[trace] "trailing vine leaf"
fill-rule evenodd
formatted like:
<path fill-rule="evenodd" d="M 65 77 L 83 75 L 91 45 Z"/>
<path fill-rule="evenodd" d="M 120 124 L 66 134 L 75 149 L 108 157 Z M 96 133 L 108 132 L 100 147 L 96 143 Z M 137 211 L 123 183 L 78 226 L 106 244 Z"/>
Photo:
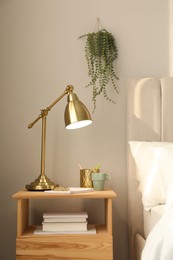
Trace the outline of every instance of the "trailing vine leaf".
<path fill-rule="evenodd" d="M 114 63 L 118 56 L 118 50 L 116 45 L 114 36 L 111 33 L 104 29 L 102 29 L 96 32 L 86 34 L 79 37 L 80 38 L 86 38 L 85 51 L 85 57 L 87 62 L 88 68 L 88 74 L 91 79 L 89 83 L 88 83 L 86 87 L 92 87 L 92 100 L 94 104 L 94 111 L 96 108 L 96 100 L 98 96 L 102 94 L 108 101 L 115 103 L 115 101 L 108 95 L 107 90 L 107 85 L 111 85 L 118 94 L 116 82 L 117 82 L 118 78 L 114 70 Z"/>

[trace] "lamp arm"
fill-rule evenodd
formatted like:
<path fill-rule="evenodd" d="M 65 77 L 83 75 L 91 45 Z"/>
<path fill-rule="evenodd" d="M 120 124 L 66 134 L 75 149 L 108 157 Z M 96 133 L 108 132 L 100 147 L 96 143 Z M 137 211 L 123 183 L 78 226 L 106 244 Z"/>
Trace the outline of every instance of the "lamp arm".
<path fill-rule="evenodd" d="M 43 109 L 42 108 L 41 113 L 32 123 L 31 122 L 28 126 L 29 129 L 33 127 L 37 121 L 38 121 L 42 118 L 48 115 L 48 113 L 54 105 L 60 101 L 63 97 L 69 93 L 72 93 L 74 88 L 72 87 L 74 86 L 68 85 L 62 94 L 49 106 L 45 109 Z"/>

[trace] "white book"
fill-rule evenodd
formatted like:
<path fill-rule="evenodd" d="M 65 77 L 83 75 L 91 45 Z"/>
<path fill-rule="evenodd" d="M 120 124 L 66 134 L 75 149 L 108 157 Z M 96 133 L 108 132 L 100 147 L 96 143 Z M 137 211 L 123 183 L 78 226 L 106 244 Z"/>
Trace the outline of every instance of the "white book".
<path fill-rule="evenodd" d="M 74 231 L 87 231 L 87 222 L 69 222 L 65 223 L 51 222 L 47 223 L 49 222 L 44 222 L 43 221 L 42 226 L 43 231 L 71 231 L 69 232 Z"/>
<path fill-rule="evenodd" d="M 86 222 L 87 217 L 88 219 L 88 214 L 86 212 L 72 213 L 64 213 L 50 212 L 47 212 L 43 213 L 43 216 L 44 222 Z"/>
<path fill-rule="evenodd" d="M 48 190 L 44 191 L 44 192 L 52 194 L 70 194 L 83 193 L 94 192 L 94 188 L 90 188 L 74 187 L 70 187 L 69 189 L 64 191 L 52 190 Z"/>
<path fill-rule="evenodd" d="M 86 218 L 79 217 L 67 218 L 62 218 L 58 217 L 60 218 L 44 218 L 44 222 L 49 223 L 55 223 L 53 222 L 57 223 L 56 222 L 60 223 L 64 223 L 73 222 L 73 223 L 86 222 Z"/>
<path fill-rule="evenodd" d="M 40 224 L 39 227 L 38 225 L 34 231 L 34 234 L 37 235 L 51 235 L 66 234 L 94 234 L 98 233 L 96 231 L 96 229 L 94 225 L 88 225 L 88 227 L 86 231 L 43 231 L 42 227 Z"/>
<path fill-rule="evenodd" d="M 71 187 L 69 188 L 71 193 L 73 194 L 77 193 L 81 193 L 94 192 L 94 188 L 89 188 L 75 187 Z"/>

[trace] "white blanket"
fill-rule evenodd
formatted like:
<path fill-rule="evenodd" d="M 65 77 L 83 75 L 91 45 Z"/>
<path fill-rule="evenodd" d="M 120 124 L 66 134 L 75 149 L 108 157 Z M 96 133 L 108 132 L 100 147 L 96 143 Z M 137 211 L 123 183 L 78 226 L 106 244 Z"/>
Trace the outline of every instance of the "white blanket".
<path fill-rule="evenodd" d="M 166 212 L 164 216 L 160 219 L 151 232 L 147 238 L 146 243 L 146 244 L 142 253 L 142 257 L 141 260 L 173 260 L 173 209 L 170 209 L 170 210 Z"/>

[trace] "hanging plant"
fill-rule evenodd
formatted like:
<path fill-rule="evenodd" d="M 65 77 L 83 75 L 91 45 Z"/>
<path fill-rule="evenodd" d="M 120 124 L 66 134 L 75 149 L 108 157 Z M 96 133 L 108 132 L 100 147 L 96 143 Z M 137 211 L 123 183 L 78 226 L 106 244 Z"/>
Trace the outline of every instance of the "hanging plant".
<path fill-rule="evenodd" d="M 85 55 L 88 67 L 88 73 L 91 80 L 86 87 L 92 87 L 92 100 L 94 103 L 94 111 L 96 108 L 96 100 L 98 96 L 102 94 L 108 101 L 115 102 L 108 94 L 107 89 L 108 85 L 112 85 L 116 92 L 118 93 L 117 86 L 116 81 L 117 83 L 118 78 L 115 72 L 114 67 L 114 63 L 118 56 L 118 50 L 115 41 L 114 37 L 111 33 L 104 29 L 102 29 L 95 32 L 86 34 L 79 37 L 80 38 L 86 38 Z"/>

